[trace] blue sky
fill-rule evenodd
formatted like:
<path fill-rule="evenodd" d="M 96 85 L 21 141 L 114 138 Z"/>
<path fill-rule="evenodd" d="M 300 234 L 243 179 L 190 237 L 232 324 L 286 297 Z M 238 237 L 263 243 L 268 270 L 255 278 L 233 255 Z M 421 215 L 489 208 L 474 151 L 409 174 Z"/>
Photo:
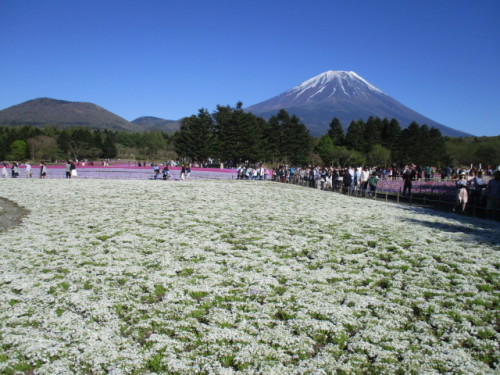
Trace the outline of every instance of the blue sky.
<path fill-rule="evenodd" d="M 201 107 L 213 111 L 217 105 L 234 105 L 240 100 L 247 106 L 266 100 L 326 70 L 345 70 L 354 71 L 387 94 L 409 107 L 442 124 L 477 135 L 500 135 L 500 0 L 375 0 L 329 1 L 256 0 L 249 2 L 222 0 L 147 0 L 141 1 L 95 0 L 0 0 L 0 109 L 40 97 L 95 103 L 129 120 L 145 115 L 173 119 L 196 114 Z"/>

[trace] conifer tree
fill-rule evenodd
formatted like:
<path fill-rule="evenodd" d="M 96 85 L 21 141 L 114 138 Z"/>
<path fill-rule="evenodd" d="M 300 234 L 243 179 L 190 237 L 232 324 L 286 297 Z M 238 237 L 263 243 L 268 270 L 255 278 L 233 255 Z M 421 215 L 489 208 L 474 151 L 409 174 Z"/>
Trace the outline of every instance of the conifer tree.
<path fill-rule="evenodd" d="M 327 133 L 331 140 L 333 145 L 342 145 L 344 137 L 344 133 L 343 128 L 340 121 L 336 116 L 335 118 L 333 118 L 329 125 L 329 129 Z"/>
<path fill-rule="evenodd" d="M 175 151 L 182 157 L 187 157 L 194 161 L 198 161 L 203 162 L 213 155 L 214 151 L 214 135 L 213 120 L 207 109 L 199 109 L 198 115 L 193 115 L 182 120 L 180 130 L 175 141 Z"/>
<path fill-rule="evenodd" d="M 399 140 L 401 133 L 401 128 L 397 119 L 393 118 L 390 121 L 384 118 L 381 135 L 381 145 L 384 147 L 397 153 L 397 149 Z"/>
<path fill-rule="evenodd" d="M 102 142 L 102 157 L 107 159 L 111 159 L 116 157 L 118 153 L 117 149 L 114 142 L 114 138 L 111 134 L 107 134 L 105 137 L 104 142 Z"/>
<path fill-rule="evenodd" d="M 298 165 L 306 163 L 311 146 L 311 138 L 308 130 L 304 124 L 300 121 L 298 117 L 294 115 L 291 116 L 282 108 L 277 115 L 271 117 L 269 121 L 271 128 L 274 133 L 273 138 L 276 139 L 277 151 L 276 155 L 279 155 L 280 161 L 294 165 Z"/>
<path fill-rule="evenodd" d="M 347 147 L 353 150 L 359 151 L 360 152 L 364 152 L 366 148 L 365 131 L 366 126 L 363 120 L 358 120 L 356 121 L 352 121 L 349 126 L 346 134 L 345 141 Z"/>

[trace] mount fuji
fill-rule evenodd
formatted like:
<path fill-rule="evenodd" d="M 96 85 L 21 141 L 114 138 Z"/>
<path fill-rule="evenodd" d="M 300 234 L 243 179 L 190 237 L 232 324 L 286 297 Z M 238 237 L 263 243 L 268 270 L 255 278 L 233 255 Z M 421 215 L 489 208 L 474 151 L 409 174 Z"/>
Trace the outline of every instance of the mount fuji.
<path fill-rule="evenodd" d="M 270 99 L 246 108 L 245 110 L 259 116 L 267 118 L 277 114 L 280 109 L 285 109 L 288 113 L 297 115 L 308 128 L 313 136 L 319 136 L 327 133 L 331 121 L 335 116 L 340 120 L 344 128 L 348 127 L 351 121 L 361 119 L 366 121 L 370 116 L 390 119 L 394 118 L 398 120 L 402 128 L 407 127 L 413 121 L 420 125 L 425 125 L 439 129 L 443 135 L 457 137 L 471 136 L 469 134 L 440 124 L 426 117 L 407 107 L 386 94 L 353 71 L 328 71 L 307 80 L 301 84 Z"/>

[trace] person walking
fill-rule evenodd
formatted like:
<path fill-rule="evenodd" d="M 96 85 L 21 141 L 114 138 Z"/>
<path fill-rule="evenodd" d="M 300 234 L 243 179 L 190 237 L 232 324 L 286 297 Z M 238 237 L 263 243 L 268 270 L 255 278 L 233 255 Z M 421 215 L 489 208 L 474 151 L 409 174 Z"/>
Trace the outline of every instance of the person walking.
<path fill-rule="evenodd" d="M 2 178 L 7 178 L 8 174 L 6 164 L 4 163 L 2 163 L 2 170 L 1 174 Z"/>
<path fill-rule="evenodd" d="M 165 164 L 163 170 L 162 169 L 163 180 L 168 180 L 170 178 L 170 174 L 168 164 Z"/>

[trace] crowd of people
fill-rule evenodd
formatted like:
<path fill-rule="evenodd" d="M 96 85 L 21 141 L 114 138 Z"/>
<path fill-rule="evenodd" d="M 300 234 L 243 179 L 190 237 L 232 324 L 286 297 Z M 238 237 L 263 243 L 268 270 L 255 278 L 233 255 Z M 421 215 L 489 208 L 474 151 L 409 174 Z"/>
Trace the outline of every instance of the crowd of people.
<path fill-rule="evenodd" d="M 439 168 L 429 166 L 423 167 L 416 165 L 407 165 L 402 168 L 377 168 L 359 167 L 337 168 L 316 166 L 296 167 L 285 165 L 278 166 L 274 169 L 270 169 L 260 164 L 255 166 L 247 165 L 240 165 L 237 169 L 237 179 L 244 180 L 270 180 L 283 183 L 292 183 L 319 189 L 336 191 L 352 195 L 374 196 L 377 190 L 377 185 L 380 180 L 403 180 L 402 196 L 412 196 L 413 181 L 437 181 L 455 182 L 456 190 L 456 201 L 452 211 L 465 211 L 468 203 L 477 207 L 484 207 L 489 210 L 500 210 L 500 169 L 489 167 L 484 170 L 472 166 L 468 168 L 464 167 L 456 168 L 447 167 Z"/>
<path fill-rule="evenodd" d="M 6 161 L 1 163 L 1 177 L 6 179 L 9 175 L 9 168 L 11 178 L 16 178 L 21 177 L 20 172 L 20 166 L 22 165 L 24 168 L 25 178 L 33 178 L 33 170 L 32 166 L 28 160 L 22 163 L 12 162 L 9 165 Z M 76 167 L 77 162 L 68 160 L 65 165 L 66 173 L 66 178 L 77 178 L 77 174 Z M 43 179 L 47 178 L 47 165 L 45 161 L 41 161 L 39 164 L 39 178 Z"/>
<path fill-rule="evenodd" d="M 153 172 L 153 180 L 169 180 L 172 176 L 170 169 L 170 163 L 156 164 L 152 162 Z M 187 164 L 182 163 L 180 167 L 181 169 L 179 178 L 182 180 L 189 180 L 191 177 L 191 164 L 187 163 Z M 160 173 L 163 175 L 160 177 Z"/>
<path fill-rule="evenodd" d="M 496 170 L 491 178 L 487 181 L 484 178 L 484 174 L 482 170 L 471 169 L 468 174 L 464 171 L 460 172 L 459 176 L 456 180 L 455 184 L 457 189 L 456 203 L 452 211 L 458 211 L 465 212 L 466 208 L 469 203 L 473 206 L 480 207 L 486 207 L 487 210 L 500 210 L 500 170 Z"/>
<path fill-rule="evenodd" d="M 369 168 L 365 166 L 341 168 L 314 166 L 297 167 L 285 165 L 269 168 L 262 164 L 252 165 L 246 163 L 239 166 L 236 171 L 238 180 L 270 180 L 285 183 L 292 183 L 319 189 L 337 191 L 352 195 L 374 196 L 377 190 L 377 185 L 380 180 L 403 180 L 402 196 L 412 196 L 413 181 L 454 181 L 456 188 L 456 199 L 453 211 L 465 212 L 468 205 L 479 207 L 484 207 L 490 210 L 500 210 L 500 167 L 495 168 L 489 167 L 483 170 L 472 166 L 459 168 L 407 165 L 402 168 Z M 180 180 L 189 180 L 191 175 L 191 167 L 199 165 L 171 161 L 160 164 L 151 163 L 153 170 L 153 180 L 168 180 L 171 176 L 170 166 L 180 166 Z M 33 178 L 33 170 L 30 162 L 26 161 L 22 163 L 14 162 L 1 162 L 1 177 L 6 178 L 10 175 L 13 179 L 20 177 L 20 167 L 24 166 L 25 178 Z M 65 164 L 66 178 L 73 179 L 78 177 L 77 169 L 78 161 L 67 160 Z M 39 177 L 43 179 L 47 177 L 47 164 L 42 161 L 39 165 Z M 138 162 L 143 166 L 147 164 Z"/>
<path fill-rule="evenodd" d="M 1 176 L 3 178 L 7 178 L 9 174 L 8 170 L 10 169 L 10 174 L 12 178 L 16 178 L 20 177 L 20 164 L 22 163 L 14 162 L 10 163 L 12 164 L 5 163 L 7 162 L 2 162 L 1 165 L 2 165 Z M 23 164 L 25 168 L 25 177 L 27 178 L 31 178 L 33 177 L 32 172 L 32 168 L 31 164 L 27 161 L 26 160 Z"/>

